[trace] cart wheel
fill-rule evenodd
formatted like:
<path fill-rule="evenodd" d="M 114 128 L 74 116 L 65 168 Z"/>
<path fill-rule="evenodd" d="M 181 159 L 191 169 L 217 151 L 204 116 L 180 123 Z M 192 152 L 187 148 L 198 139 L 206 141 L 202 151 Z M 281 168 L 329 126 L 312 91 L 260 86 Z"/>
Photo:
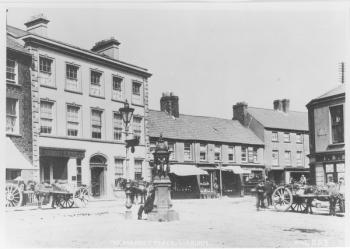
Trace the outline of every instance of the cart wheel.
<path fill-rule="evenodd" d="M 287 211 L 291 206 L 293 202 L 293 197 L 291 192 L 290 189 L 287 188 L 283 186 L 280 186 L 273 192 L 272 197 L 273 203 L 276 210 L 281 211 Z"/>
<path fill-rule="evenodd" d="M 65 208 L 69 208 L 73 207 L 74 203 L 74 201 L 72 197 L 70 196 L 61 196 L 58 201 L 59 201 L 59 203 L 60 207 Z"/>
<path fill-rule="evenodd" d="M 74 203 L 79 207 L 86 207 L 89 199 L 89 194 L 88 189 L 84 187 L 81 187 L 77 189 L 74 194 Z"/>
<path fill-rule="evenodd" d="M 6 200 L 5 205 L 7 207 L 18 207 L 21 205 L 22 201 L 22 193 L 17 185 L 11 183 L 7 183 L 5 187 L 5 196 Z"/>
<path fill-rule="evenodd" d="M 294 196 L 292 205 L 291 206 L 292 211 L 299 212 L 305 212 L 307 207 L 306 198 L 301 197 L 297 196 Z"/>

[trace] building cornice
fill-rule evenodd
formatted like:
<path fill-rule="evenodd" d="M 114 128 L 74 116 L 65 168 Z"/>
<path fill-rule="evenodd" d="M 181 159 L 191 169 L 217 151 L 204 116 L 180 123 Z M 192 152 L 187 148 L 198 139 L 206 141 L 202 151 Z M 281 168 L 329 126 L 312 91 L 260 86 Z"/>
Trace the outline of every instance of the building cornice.
<path fill-rule="evenodd" d="M 148 78 L 153 75 L 147 71 L 147 69 L 123 62 L 114 60 L 98 54 L 85 50 L 65 44 L 46 38 L 30 34 L 21 38 L 26 42 L 26 46 L 37 45 L 41 46 L 61 52 L 67 54 L 79 57 L 83 59 L 92 61 L 106 66 L 113 67 L 117 69 L 128 73 L 132 73 L 143 77 Z"/>

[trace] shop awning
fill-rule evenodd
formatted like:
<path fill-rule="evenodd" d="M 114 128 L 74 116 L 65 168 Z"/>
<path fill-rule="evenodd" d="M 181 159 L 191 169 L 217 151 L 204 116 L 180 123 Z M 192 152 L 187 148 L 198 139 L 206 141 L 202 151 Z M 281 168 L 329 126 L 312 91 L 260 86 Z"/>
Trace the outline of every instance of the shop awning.
<path fill-rule="evenodd" d="M 205 175 L 209 174 L 205 171 L 193 165 L 189 165 L 173 164 L 174 165 L 170 165 L 170 173 L 172 173 L 179 176 L 183 176 L 200 175 Z"/>
<path fill-rule="evenodd" d="M 220 168 L 224 171 L 231 171 L 235 174 L 241 174 L 245 173 L 240 166 L 227 166 Z"/>
<path fill-rule="evenodd" d="M 250 169 L 246 169 L 242 168 L 243 174 L 251 174 L 252 173 Z"/>
<path fill-rule="evenodd" d="M 5 164 L 7 169 L 34 169 L 32 165 L 17 148 L 11 140 L 10 138 L 6 137 L 6 146 L 5 150 L 6 154 L 6 164 Z"/>

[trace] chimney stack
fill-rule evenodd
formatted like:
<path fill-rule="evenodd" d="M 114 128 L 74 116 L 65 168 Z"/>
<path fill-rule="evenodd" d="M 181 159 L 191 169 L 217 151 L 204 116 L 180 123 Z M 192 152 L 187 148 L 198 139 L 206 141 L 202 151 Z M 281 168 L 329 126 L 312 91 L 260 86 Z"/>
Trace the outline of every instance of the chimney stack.
<path fill-rule="evenodd" d="M 282 111 L 282 100 L 274 100 L 273 103 L 273 107 L 275 111 Z"/>
<path fill-rule="evenodd" d="M 48 32 L 47 31 L 47 25 L 49 22 L 49 21 L 43 14 L 39 14 L 39 15 L 31 17 L 31 19 L 24 24 L 27 28 L 27 31 L 41 36 L 45 36 L 46 37 Z"/>
<path fill-rule="evenodd" d="M 167 93 L 163 93 L 161 98 L 160 101 L 160 105 L 161 111 L 163 111 L 174 117 L 178 118 L 179 116 L 179 100 L 178 96 L 175 96 L 173 92 L 165 92 Z"/>
<path fill-rule="evenodd" d="M 289 112 L 290 100 L 288 99 L 283 99 L 282 102 L 282 109 L 284 113 L 288 113 Z"/>
<path fill-rule="evenodd" d="M 247 126 L 247 110 L 248 104 L 245 102 L 237 102 L 236 105 L 233 105 L 233 120 L 239 120 L 242 125 Z"/>
<path fill-rule="evenodd" d="M 107 56 L 113 59 L 118 60 L 119 60 L 119 48 L 120 42 L 113 37 L 112 37 L 109 39 L 103 40 L 96 43 L 95 44 L 91 51 L 99 53 Z"/>

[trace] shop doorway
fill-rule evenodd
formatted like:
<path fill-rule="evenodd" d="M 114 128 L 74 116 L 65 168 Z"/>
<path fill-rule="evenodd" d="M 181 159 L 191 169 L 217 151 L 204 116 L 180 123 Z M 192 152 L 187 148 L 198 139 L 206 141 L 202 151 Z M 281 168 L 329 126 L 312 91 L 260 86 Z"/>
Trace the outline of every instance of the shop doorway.
<path fill-rule="evenodd" d="M 95 197 L 99 197 L 104 195 L 105 193 L 105 170 L 107 166 L 106 163 L 106 158 L 101 155 L 95 155 L 97 156 L 93 156 L 90 160 L 91 176 L 91 188 L 92 196 Z"/>

